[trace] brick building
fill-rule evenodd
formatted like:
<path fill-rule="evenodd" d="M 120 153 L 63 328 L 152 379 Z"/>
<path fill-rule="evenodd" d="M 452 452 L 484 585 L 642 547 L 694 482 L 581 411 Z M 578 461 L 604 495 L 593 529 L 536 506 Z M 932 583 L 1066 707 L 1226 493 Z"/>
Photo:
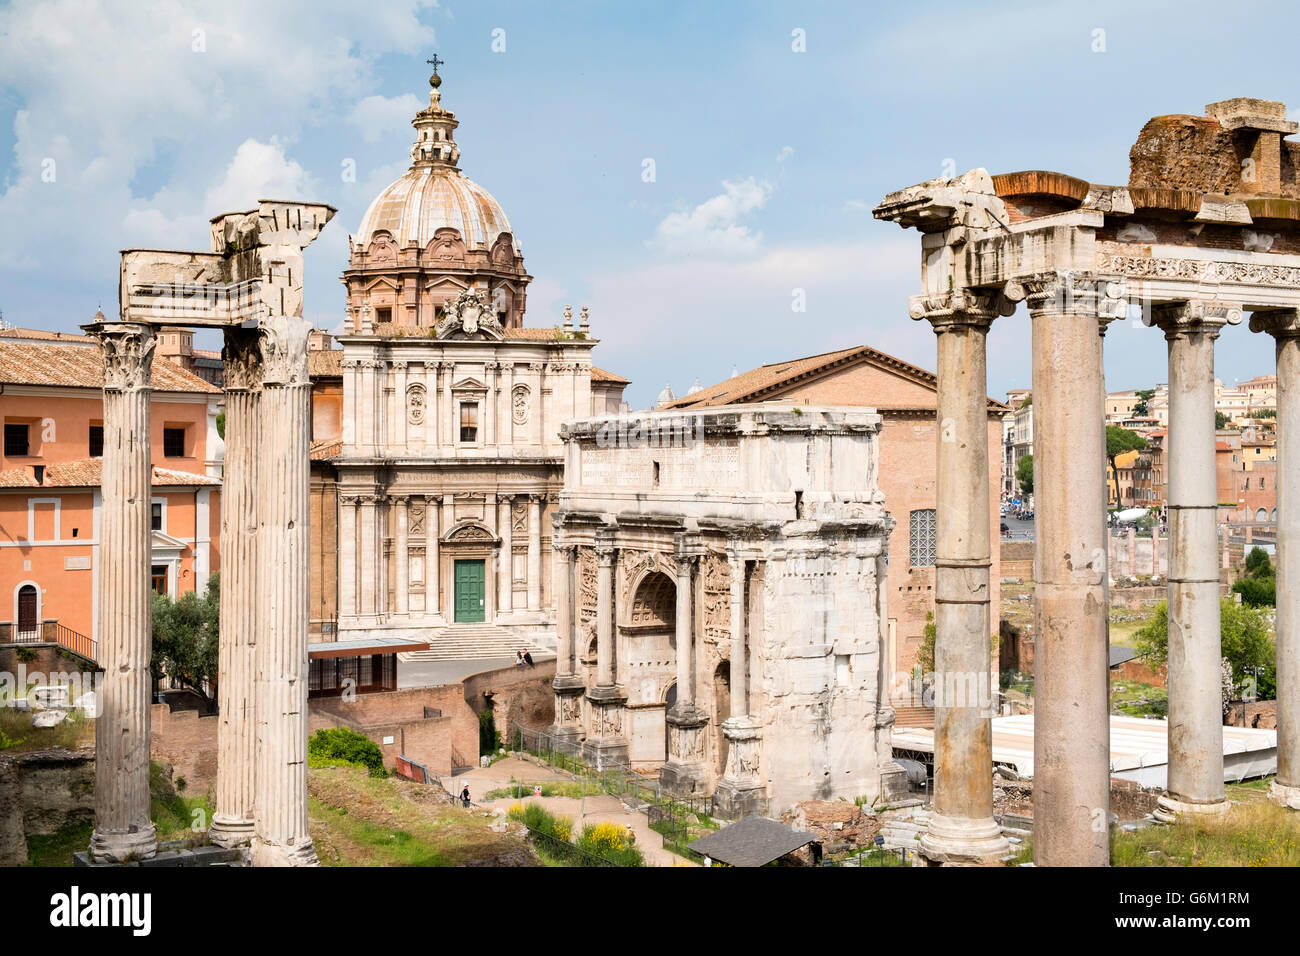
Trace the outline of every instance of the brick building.
<path fill-rule="evenodd" d="M 102 359 L 98 346 L 85 336 L 11 329 L 0 341 L 0 405 L 4 442 L 0 452 L 0 641 L 53 639 L 61 626 L 81 638 L 95 639 L 96 576 L 93 569 L 99 557 L 100 464 L 105 441 L 102 407 Z M 210 575 L 219 569 L 220 490 L 223 447 L 216 426 L 221 390 L 171 363 L 156 362 L 152 378 L 153 531 L 152 562 L 155 589 L 173 596 L 205 588 Z"/>

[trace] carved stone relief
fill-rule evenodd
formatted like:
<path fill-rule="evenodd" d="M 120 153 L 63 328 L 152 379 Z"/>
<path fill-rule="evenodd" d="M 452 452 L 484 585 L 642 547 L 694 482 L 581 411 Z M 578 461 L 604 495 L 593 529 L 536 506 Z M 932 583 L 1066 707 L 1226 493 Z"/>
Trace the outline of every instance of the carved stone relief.
<path fill-rule="evenodd" d="M 413 383 L 407 389 L 408 423 L 415 425 L 421 425 L 425 422 L 426 394 L 424 385 L 419 383 Z"/>

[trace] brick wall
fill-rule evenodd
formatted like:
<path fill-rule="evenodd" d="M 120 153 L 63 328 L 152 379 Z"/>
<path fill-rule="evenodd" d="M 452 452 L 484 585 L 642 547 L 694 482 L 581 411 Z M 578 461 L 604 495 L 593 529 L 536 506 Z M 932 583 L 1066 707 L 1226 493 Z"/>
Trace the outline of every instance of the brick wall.
<path fill-rule="evenodd" d="M 1232 701 L 1229 712 L 1224 723 L 1231 726 L 1275 730 L 1277 726 L 1277 701 Z"/>
<path fill-rule="evenodd" d="M 1003 540 L 1000 545 L 1001 567 L 1001 576 L 1018 578 L 1024 581 L 1034 581 L 1034 541 L 1013 541 Z"/>
<path fill-rule="evenodd" d="M 401 753 L 441 774 L 450 774 L 453 764 L 453 750 L 467 764 L 477 763 L 478 754 L 478 721 L 466 701 L 464 684 L 457 683 L 439 686 L 360 695 L 352 702 L 339 698 L 322 698 L 311 701 L 309 727 L 312 732 L 325 727 L 343 726 L 363 734 L 380 746 L 388 769 L 394 768 L 397 755 Z M 441 711 L 442 717 L 424 718 L 425 706 Z"/>
<path fill-rule="evenodd" d="M 154 704 L 151 708 L 151 756 L 154 761 L 170 763 L 173 768 L 173 779 L 184 778 L 186 786 L 183 793 L 196 794 L 208 791 L 215 787 L 217 768 L 217 738 L 219 719 L 216 715 L 201 718 L 196 710 L 183 710 L 171 712 L 167 704 Z"/>

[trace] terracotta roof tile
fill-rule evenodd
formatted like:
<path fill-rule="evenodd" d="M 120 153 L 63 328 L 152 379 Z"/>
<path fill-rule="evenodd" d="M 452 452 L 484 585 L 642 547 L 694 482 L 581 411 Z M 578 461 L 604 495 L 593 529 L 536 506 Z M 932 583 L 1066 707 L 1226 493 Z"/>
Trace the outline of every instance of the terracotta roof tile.
<path fill-rule="evenodd" d="M 321 350 L 308 351 L 308 370 L 310 378 L 342 377 L 341 363 L 343 354 L 342 350 L 337 349 Z"/>
<path fill-rule="evenodd" d="M 60 332 L 41 329 L 8 328 L 0 330 L 0 339 L 46 341 L 69 342 L 75 342 L 93 346 L 96 342 L 92 337 L 81 333 Z"/>
<path fill-rule="evenodd" d="M 38 484 L 34 478 L 31 466 L 0 472 L 0 487 L 96 487 L 101 486 L 102 458 L 87 458 L 58 463 L 47 467 L 42 482 Z M 222 480 L 205 475 L 161 467 L 153 466 L 152 485 L 156 487 L 199 486 L 221 486 Z"/>
<path fill-rule="evenodd" d="M 342 443 L 340 439 L 325 439 L 311 442 L 309 456 L 312 461 L 325 461 L 338 456 L 342 449 Z"/>
<path fill-rule="evenodd" d="M 861 359 L 892 368 L 932 388 L 936 387 L 936 377 L 933 373 L 867 346 L 849 348 L 761 366 L 739 374 L 714 385 L 677 399 L 665 407 L 672 408 L 724 405 L 763 400 L 765 396 L 804 377 L 828 371 L 838 363 Z M 988 398 L 990 411 L 1010 411 L 1009 407 L 994 399 Z M 914 407 L 890 405 L 890 409 Z"/>
<path fill-rule="evenodd" d="M 591 368 L 591 381 L 596 382 L 610 382 L 615 383 L 630 384 L 630 380 L 624 378 L 606 370 L 599 368 L 593 365 Z"/>
<path fill-rule="evenodd" d="M 0 340 L 0 383 L 12 384 L 58 386 L 103 389 L 102 358 L 98 349 L 68 343 L 32 344 Z M 222 390 L 168 361 L 155 360 L 152 366 L 152 386 L 155 391 L 218 393 Z"/>

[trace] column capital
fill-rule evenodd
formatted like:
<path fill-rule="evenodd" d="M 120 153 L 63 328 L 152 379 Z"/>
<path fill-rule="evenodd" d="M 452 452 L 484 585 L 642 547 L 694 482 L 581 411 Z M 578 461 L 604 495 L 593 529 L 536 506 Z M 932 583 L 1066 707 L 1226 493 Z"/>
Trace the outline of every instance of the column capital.
<path fill-rule="evenodd" d="M 1093 315 L 1104 324 L 1127 315 L 1126 285 L 1123 277 L 1086 272 L 1061 272 L 1042 273 L 1021 277 L 1013 284 L 1023 289 L 1032 317 L 1058 315 Z"/>
<path fill-rule="evenodd" d="M 998 315 L 1011 315 L 1015 308 L 1015 300 L 1009 298 L 999 290 L 962 289 L 947 293 L 934 295 L 924 294 L 912 296 L 909 300 L 909 313 L 914 320 L 925 320 L 931 323 L 936 333 L 959 329 L 971 329 L 986 330 Z"/>
<path fill-rule="evenodd" d="M 222 352 L 224 379 L 224 386 L 227 391 L 242 391 L 255 390 L 261 386 L 263 375 L 262 357 L 257 329 L 225 328 Z"/>
<path fill-rule="evenodd" d="M 257 327 L 263 366 L 263 382 L 269 385 L 296 386 L 309 386 L 307 339 L 312 327 L 310 323 L 300 317 L 284 315 L 263 316 Z"/>
<path fill-rule="evenodd" d="M 390 364 L 391 368 L 395 371 L 405 372 L 408 367 L 408 363 L 405 361 L 392 361 Z"/>
<path fill-rule="evenodd" d="M 1217 338 L 1224 324 L 1236 325 L 1242 323 L 1243 313 L 1240 303 L 1211 300 L 1192 299 L 1184 301 L 1153 304 L 1152 309 L 1152 324 L 1163 331 L 1167 339 L 1172 339 L 1191 333 L 1207 333 L 1213 338 Z"/>
<path fill-rule="evenodd" d="M 152 357 L 156 346 L 156 338 L 151 326 L 141 323 L 114 322 L 110 323 L 96 323 L 82 327 L 99 342 L 103 357 L 104 390 L 112 391 L 132 391 L 151 388 Z"/>
<path fill-rule="evenodd" d="M 615 543 L 615 531 L 611 528 L 600 528 L 595 532 L 594 549 L 601 566 L 612 566 L 616 552 Z"/>
<path fill-rule="evenodd" d="M 1263 332 L 1271 335 L 1280 340 L 1300 337 L 1300 309 L 1275 309 L 1253 311 L 1248 325 L 1252 332 Z"/>

